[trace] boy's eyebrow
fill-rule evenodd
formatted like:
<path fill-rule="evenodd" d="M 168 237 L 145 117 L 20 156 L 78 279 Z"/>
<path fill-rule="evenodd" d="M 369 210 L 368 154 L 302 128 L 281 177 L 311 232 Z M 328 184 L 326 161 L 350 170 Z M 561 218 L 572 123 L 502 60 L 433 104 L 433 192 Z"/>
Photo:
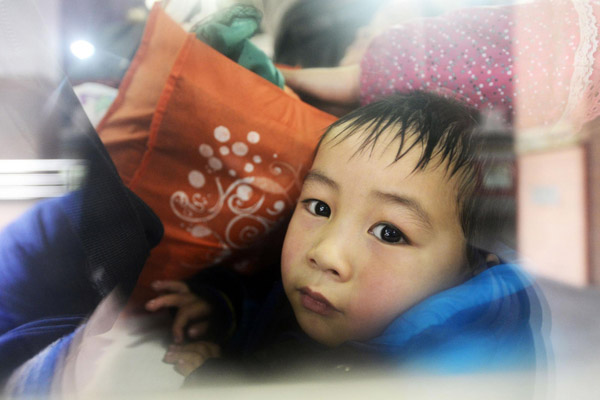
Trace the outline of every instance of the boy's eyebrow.
<path fill-rule="evenodd" d="M 321 172 L 317 170 L 311 170 L 306 175 L 304 180 L 305 182 L 310 181 L 316 181 L 324 184 L 328 186 L 332 189 L 338 191 L 339 189 L 339 185 L 333 180 L 325 175 Z"/>
<path fill-rule="evenodd" d="M 433 226 L 429 215 L 423 208 L 418 201 L 412 198 L 392 193 L 377 191 L 373 191 L 374 196 L 384 201 L 389 203 L 398 204 L 408 209 L 414 213 L 424 224 L 427 229 L 433 230 Z"/>
<path fill-rule="evenodd" d="M 418 201 L 412 198 L 393 193 L 378 191 L 373 191 L 372 194 L 376 197 L 385 202 L 402 205 L 400 206 L 407 208 L 415 214 L 423 223 L 425 227 L 430 230 L 433 230 L 433 226 L 429 215 L 423 208 Z M 312 181 L 319 182 L 328 186 L 332 189 L 338 191 L 340 186 L 333 180 L 320 171 L 318 170 L 310 170 L 305 177 L 305 182 Z"/>

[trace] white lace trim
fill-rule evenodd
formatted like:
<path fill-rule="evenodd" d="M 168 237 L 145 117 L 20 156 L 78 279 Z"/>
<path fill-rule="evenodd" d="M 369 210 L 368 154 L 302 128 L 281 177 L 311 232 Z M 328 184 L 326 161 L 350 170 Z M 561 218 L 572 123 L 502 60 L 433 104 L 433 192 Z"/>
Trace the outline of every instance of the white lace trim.
<path fill-rule="evenodd" d="M 592 6 L 588 0 L 572 0 L 573 5 L 578 15 L 579 28 L 580 32 L 580 41 L 574 57 L 574 70 L 571 78 L 569 94 L 567 105 L 559 121 L 570 119 L 571 115 L 585 95 L 585 91 L 589 87 L 591 75 L 593 71 L 594 63 L 594 55 L 598 47 L 598 30 Z"/>

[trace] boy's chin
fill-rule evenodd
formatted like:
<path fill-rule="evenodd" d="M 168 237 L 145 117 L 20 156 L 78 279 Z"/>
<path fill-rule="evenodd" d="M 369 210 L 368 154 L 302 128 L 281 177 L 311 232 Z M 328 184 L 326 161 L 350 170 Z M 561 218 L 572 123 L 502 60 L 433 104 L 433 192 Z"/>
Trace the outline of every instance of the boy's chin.
<path fill-rule="evenodd" d="M 309 316 L 296 314 L 296 318 L 302 330 L 313 340 L 327 347 L 336 347 L 349 340 L 342 335 L 341 336 L 338 328 L 337 330 L 332 326 L 321 320 L 316 316 Z"/>

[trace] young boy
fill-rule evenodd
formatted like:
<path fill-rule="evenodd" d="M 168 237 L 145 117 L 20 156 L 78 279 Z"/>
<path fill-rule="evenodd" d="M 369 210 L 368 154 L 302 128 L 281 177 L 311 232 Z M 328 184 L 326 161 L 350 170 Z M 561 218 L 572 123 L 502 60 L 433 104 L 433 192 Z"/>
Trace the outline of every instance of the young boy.
<path fill-rule="evenodd" d="M 527 282 L 512 266 L 501 265 L 486 269 L 493 257 L 473 248 L 475 204 L 475 151 L 472 135 L 478 127 L 476 112 L 453 100 L 422 92 L 395 95 L 354 111 L 334 123 L 322 137 L 285 236 L 281 259 L 282 290 L 275 288 L 254 314 L 241 310 L 238 291 L 226 287 L 234 280 L 224 268 L 215 267 L 189 285 L 183 282 L 155 282 L 155 290 L 165 292 L 146 304 L 148 310 L 177 307 L 173 328 L 176 345 L 171 346 L 164 359 L 185 376 L 196 370 L 197 379 L 233 371 L 243 377 L 276 374 L 287 368 L 309 366 L 312 371 L 382 361 L 410 360 L 435 367 L 478 368 L 486 363 L 502 365 L 521 359 L 516 353 L 529 357 L 532 349 Z M 222 329 L 210 339 L 184 344 L 184 338 L 201 339 L 209 330 L 211 321 Z M 223 349 L 234 362 L 215 361 Z M 228 330 L 234 330 L 235 347 L 226 340 Z"/>

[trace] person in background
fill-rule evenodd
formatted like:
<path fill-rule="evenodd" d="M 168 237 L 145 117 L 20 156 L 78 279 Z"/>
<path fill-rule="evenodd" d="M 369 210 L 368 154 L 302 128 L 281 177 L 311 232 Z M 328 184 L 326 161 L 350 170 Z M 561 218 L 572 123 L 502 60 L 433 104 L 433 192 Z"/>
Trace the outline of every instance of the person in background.
<path fill-rule="evenodd" d="M 468 104 L 518 129 L 562 127 L 565 131 L 578 132 L 582 125 L 595 119 L 598 114 L 600 97 L 596 95 L 596 84 L 600 79 L 600 59 L 598 54 L 600 4 L 593 2 L 549 1 L 539 0 L 529 3 L 488 7 L 473 7 L 456 10 L 437 17 L 427 18 L 412 18 L 390 26 L 370 41 L 364 55 L 360 49 L 365 46 L 351 47 L 342 65 L 330 68 L 282 69 L 287 85 L 308 98 L 317 99 L 319 105 L 336 109 L 340 115 L 354 108 L 359 104 L 368 104 L 392 93 L 414 90 L 423 90 L 447 93 L 461 98 Z"/>

